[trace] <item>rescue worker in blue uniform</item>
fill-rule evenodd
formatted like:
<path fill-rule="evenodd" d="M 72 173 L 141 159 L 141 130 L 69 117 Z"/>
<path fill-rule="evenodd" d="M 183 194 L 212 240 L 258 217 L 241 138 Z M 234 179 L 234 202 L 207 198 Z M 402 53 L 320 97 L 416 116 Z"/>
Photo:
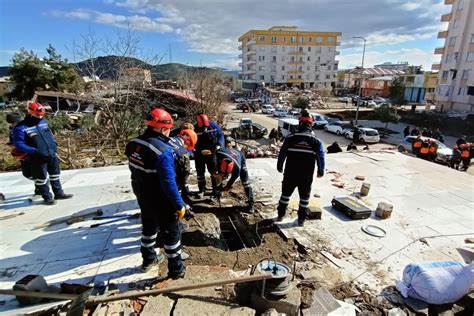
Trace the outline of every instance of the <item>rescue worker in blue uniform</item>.
<path fill-rule="evenodd" d="M 13 143 L 16 149 L 27 154 L 26 158 L 30 167 L 31 176 L 35 184 L 35 192 L 39 193 L 43 198 L 45 204 L 52 205 L 56 203 L 56 200 L 73 198 L 73 194 L 67 194 L 63 191 L 60 180 L 60 170 L 58 160 L 56 156 L 57 148 L 57 144 L 53 135 L 46 122 L 43 118 L 46 113 L 44 106 L 39 103 L 33 102 L 28 105 L 28 114 L 23 121 L 17 124 L 13 130 Z M 48 174 L 50 182 L 54 196 L 50 191 L 48 183 Z"/>
<path fill-rule="evenodd" d="M 195 152 L 194 154 L 198 185 L 200 193 L 204 193 L 206 186 L 205 171 L 207 166 L 208 172 L 212 175 L 216 167 L 215 154 L 218 149 L 224 146 L 224 135 L 221 129 L 217 123 L 209 120 L 208 116 L 205 114 L 200 114 L 196 117 L 197 123 L 195 127 L 195 131 L 198 136 L 198 140 L 195 147 Z M 217 186 L 215 178 L 211 176 L 213 195 L 217 196 Z"/>
<path fill-rule="evenodd" d="M 179 222 L 186 214 L 185 204 L 180 195 L 176 181 L 175 164 L 175 155 L 172 147 L 167 144 L 169 140 L 168 136 L 173 125 L 173 120 L 170 114 L 164 110 L 155 108 L 150 112 L 145 120 L 148 127 L 143 134 L 131 140 L 126 147 L 126 152 L 129 162 L 129 168 L 131 172 L 131 185 L 141 210 L 142 227 L 141 250 L 143 261 L 141 269 L 145 272 L 150 270 L 154 265 L 158 264 L 164 260 L 164 256 L 155 250 L 158 229 L 162 234 L 165 255 L 168 259 L 168 277 L 174 279 L 184 277 L 185 268 L 181 255 L 181 230 Z"/>
<path fill-rule="evenodd" d="M 214 177 L 219 185 L 218 186 L 218 195 L 222 191 L 230 191 L 235 181 L 236 181 L 239 176 L 245 191 L 247 197 L 249 214 L 254 212 L 254 204 L 253 191 L 249 181 L 249 177 L 244 154 L 239 150 L 232 147 L 233 139 L 230 137 L 226 137 L 225 142 L 225 147 L 217 150 L 216 154 L 217 168 Z M 225 185 L 225 187 L 222 182 L 230 175 L 232 175 Z"/>
<path fill-rule="evenodd" d="M 192 204 L 190 197 L 190 192 L 188 184 L 188 179 L 191 172 L 190 161 L 190 154 L 194 149 L 195 145 L 197 141 L 197 134 L 193 130 L 189 129 L 182 129 L 175 137 L 171 137 L 168 143 L 173 149 L 176 156 L 175 162 L 175 170 L 177 178 L 177 183 L 183 199 L 188 205 Z"/>
<path fill-rule="evenodd" d="M 307 112 L 303 112 L 299 119 L 299 126 L 297 132 L 286 137 L 279 153 L 277 168 L 278 172 L 282 173 L 285 160 L 286 160 L 282 185 L 282 192 L 277 210 L 278 210 L 278 221 L 281 221 L 285 215 L 292 194 L 297 187 L 300 199 L 298 213 L 298 225 L 303 226 L 308 213 L 308 208 L 315 165 L 317 163 L 317 178 L 324 176 L 325 161 L 323 145 L 315 135 L 312 129 L 313 117 Z"/>

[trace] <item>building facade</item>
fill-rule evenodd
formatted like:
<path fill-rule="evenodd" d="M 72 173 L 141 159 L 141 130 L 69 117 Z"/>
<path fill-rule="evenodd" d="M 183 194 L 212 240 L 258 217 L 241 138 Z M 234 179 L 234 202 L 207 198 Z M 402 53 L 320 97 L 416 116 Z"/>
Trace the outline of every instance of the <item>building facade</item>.
<path fill-rule="evenodd" d="M 359 86 L 362 84 L 364 88 L 364 81 L 369 79 L 388 76 L 389 77 L 397 76 L 405 74 L 400 70 L 395 70 L 379 68 L 361 68 L 359 67 L 346 71 L 343 76 L 342 83 L 343 88 L 351 93 L 358 93 Z"/>
<path fill-rule="evenodd" d="M 374 97 L 382 97 L 386 98 L 390 96 L 390 90 L 391 82 L 394 78 L 391 76 L 385 76 L 381 77 L 377 77 L 366 80 L 363 84 L 362 92 L 362 96 L 367 97 L 369 96 Z"/>
<path fill-rule="evenodd" d="M 398 63 L 385 62 L 385 63 L 377 65 L 374 65 L 374 68 L 386 69 L 390 70 L 394 70 L 406 72 L 407 71 L 409 66 L 408 62 L 396 62 Z"/>
<path fill-rule="evenodd" d="M 323 32 L 301 31 L 296 27 L 276 26 L 266 30 L 250 30 L 238 38 L 242 52 L 239 56 L 241 69 L 242 88 L 251 90 L 261 85 L 280 86 L 278 85 L 296 86 L 303 88 L 326 89 L 333 89 L 337 80 L 338 62 L 335 57 L 340 53 L 336 50 L 339 45 L 340 32 Z"/>
<path fill-rule="evenodd" d="M 435 48 L 435 54 L 441 55 L 441 62 L 433 65 L 431 70 L 438 70 L 438 84 L 436 90 L 435 98 L 437 105 L 437 110 L 444 112 L 448 111 L 467 112 L 474 112 L 474 1 L 470 0 L 445 0 L 445 5 L 451 5 L 451 11 L 441 16 L 441 22 L 448 22 L 448 29 L 438 33 L 438 38 L 446 39 L 443 47 Z"/>

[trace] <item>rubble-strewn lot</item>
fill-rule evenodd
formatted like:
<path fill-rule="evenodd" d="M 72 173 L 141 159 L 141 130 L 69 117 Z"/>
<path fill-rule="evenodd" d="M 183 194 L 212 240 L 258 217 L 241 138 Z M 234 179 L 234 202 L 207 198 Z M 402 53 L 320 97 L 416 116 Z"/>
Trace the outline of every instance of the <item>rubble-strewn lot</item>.
<path fill-rule="evenodd" d="M 468 263 L 472 258 L 472 245 L 464 243 L 465 237 L 473 237 L 474 181 L 472 177 L 438 165 L 392 152 L 337 153 L 328 157 L 326 177 L 314 180 L 310 206 L 322 208 L 322 219 L 307 221 L 304 228 L 296 226 L 295 220 L 298 201 L 296 192 L 291 200 L 288 217 L 280 224 L 273 224 L 282 176 L 275 170 L 276 159 L 248 159 L 248 166 L 257 202 L 257 214 L 245 214 L 245 201 L 240 185 L 222 197 L 221 204 L 205 198 L 195 204 L 196 219 L 205 227 L 201 228 L 192 220 L 188 222 L 189 228 L 183 235 L 184 250 L 192 256 L 187 260 L 188 274 L 184 280 L 159 282 L 153 286 L 162 287 L 198 282 L 250 273 L 250 267 L 262 259 L 271 257 L 293 268 L 299 296 L 298 307 L 305 309 L 312 305 L 314 292 L 323 285 L 339 300 L 345 301 L 370 314 L 383 314 L 401 303 L 405 312 L 410 312 L 392 287 L 407 263 L 431 260 L 456 260 Z M 26 274 L 42 274 L 51 285 L 63 282 L 95 285 L 108 281 L 118 284 L 121 291 L 144 287 L 143 282 L 166 274 L 166 264 L 147 273 L 140 273 L 141 256 L 139 252 L 140 225 L 138 219 L 124 220 L 103 226 L 89 228 L 96 221 L 88 220 L 70 225 L 62 224 L 34 230 L 33 226 L 70 215 L 100 209 L 106 214 L 137 213 L 137 206 L 129 185 L 129 172 L 125 166 L 64 171 L 62 176 L 65 189 L 75 195 L 73 199 L 62 201 L 54 206 L 45 206 L 38 201 L 28 202 L 34 185 L 17 173 L 0 174 L 1 190 L 7 198 L 2 204 L 1 216 L 22 214 L 0 221 L 1 231 L 0 288 L 9 288 Z M 111 314 L 132 310 L 154 315 L 156 306 L 170 306 L 170 311 L 177 315 L 189 314 L 196 310 L 217 308 L 224 313 L 231 311 L 245 315 L 252 311 L 237 308 L 235 304 L 247 305 L 241 294 L 232 294 L 234 287 L 225 286 L 175 295 L 107 304 L 101 312 Z M 360 199 L 373 211 L 381 200 L 393 204 L 394 208 L 391 218 L 383 220 L 374 217 L 360 221 L 350 220 L 330 207 L 333 196 L 357 196 L 363 181 L 371 184 L 369 196 Z M 384 238 L 371 237 L 360 230 L 364 224 L 378 225 L 388 233 Z M 1 296 L 0 301 L 5 301 L 0 310 L 10 313 L 18 307 L 13 297 Z M 366 177 L 364 181 L 355 180 L 358 175 Z M 332 184 L 343 184 L 342 189 Z"/>

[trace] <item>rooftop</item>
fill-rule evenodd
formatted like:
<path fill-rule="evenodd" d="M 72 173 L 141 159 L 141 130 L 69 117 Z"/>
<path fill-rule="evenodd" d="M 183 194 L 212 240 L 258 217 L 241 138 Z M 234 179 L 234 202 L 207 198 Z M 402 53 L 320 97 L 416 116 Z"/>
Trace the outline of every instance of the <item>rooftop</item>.
<path fill-rule="evenodd" d="M 364 68 L 363 70 L 359 67 L 358 67 L 349 71 L 348 73 L 353 74 L 361 74 L 361 73 L 365 75 L 380 75 L 378 76 L 392 75 L 405 74 L 405 72 L 403 71 L 398 70 L 394 69 L 374 68 Z"/>

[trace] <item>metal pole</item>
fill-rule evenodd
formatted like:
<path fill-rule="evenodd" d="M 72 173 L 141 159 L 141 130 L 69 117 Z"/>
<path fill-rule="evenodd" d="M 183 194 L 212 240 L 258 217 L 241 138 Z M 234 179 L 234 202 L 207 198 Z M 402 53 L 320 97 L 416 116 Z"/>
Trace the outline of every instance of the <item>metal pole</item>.
<path fill-rule="evenodd" d="M 363 51 L 362 60 L 362 64 L 361 75 L 359 83 L 359 91 L 358 93 L 359 97 L 358 99 L 356 112 L 355 125 L 359 124 L 358 123 L 358 117 L 360 104 L 361 100 L 362 92 L 362 85 L 364 66 L 365 51 L 366 43 L 366 39 L 363 37 L 353 37 L 355 38 L 359 38 L 364 40 Z"/>

